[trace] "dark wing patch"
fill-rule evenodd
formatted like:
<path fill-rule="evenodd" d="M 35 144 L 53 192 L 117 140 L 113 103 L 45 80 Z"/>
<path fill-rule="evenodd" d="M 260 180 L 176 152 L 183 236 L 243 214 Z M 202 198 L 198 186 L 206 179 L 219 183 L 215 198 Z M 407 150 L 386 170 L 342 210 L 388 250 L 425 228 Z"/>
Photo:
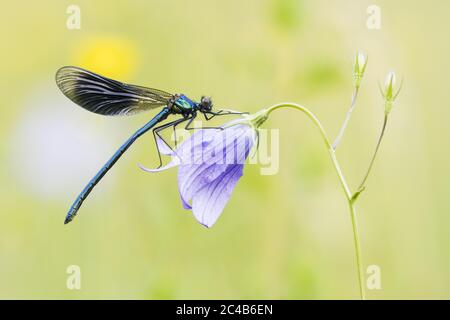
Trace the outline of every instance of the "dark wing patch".
<path fill-rule="evenodd" d="M 172 96 L 172 94 L 159 90 L 124 83 L 110 79 L 78 67 L 66 66 L 58 70 L 56 74 L 56 82 L 61 91 L 71 100 L 85 109 L 98 114 L 107 115 L 129 115 L 155 108 L 167 105 L 168 101 Z"/>

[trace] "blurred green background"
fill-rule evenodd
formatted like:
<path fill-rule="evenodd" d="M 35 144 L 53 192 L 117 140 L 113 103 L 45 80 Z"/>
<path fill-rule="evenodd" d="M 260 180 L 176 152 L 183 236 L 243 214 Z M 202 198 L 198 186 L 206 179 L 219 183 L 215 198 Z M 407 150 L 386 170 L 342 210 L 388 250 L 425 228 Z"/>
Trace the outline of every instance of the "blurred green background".
<path fill-rule="evenodd" d="M 352 187 L 356 186 L 366 168 L 380 128 L 383 114 L 382 101 L 376 84 L 393 68 L 406 82 L 393 112 L 382 148 L 366 190 L 358 204 L 364 266 L 377 264 L 382 272 L 382 290 L 368 291 L 368 298 L 450 298 L 450 211 L 449 94 L 447 77 L 449 69 L 448 15 L 450 4 L 444 1 L 376 1 L 381 10 L 381 30 L 368 30 L 366 9 L 373 1 L 301 1 L 297 0 L 249 1 L 53 1 L 27 2 L 3 2 L 0 14 L 1 113 L 0 258 L 0 298 L 120 298 L 179 299 L 212 298 L 337 299 L 358 298 L 357 281 L 350 220 L 343 194 L 318 132 L 302 114 L 289 110 L 277 111 L 264 126 L 280 129 L 280 172 L 274 176 L 261 176 L 258 165 L 248 165 L 218 223 L 210 230 L 199 225 L 190 212 L 182 209 L 177 190 L 176 169 L 154 175 L 141 172 L 135 163 L 153 166 L 158 162 L 151 135 L 141 138 L 93 192 L 73 224 L 63 225 L 65 213 L 80 190 L 121 143 L 155 113 L 149 113 L 127 118 L 110 118 L 91 114 L 69 102 L 54 84 L 54 72 L 63 65 L 79 65 L 123 81 L 160 88 L 172 92 L 181 91 L 196 99 L 203 94 L 212 95 L 216 106 L 255 111 L 281 101 L 293 101 L 309 107 L 320 118 L 331 137 L 336 136 L 351 98 L 353 55 L 359 49 L 370 55 L 358 105 L 337 155 Z M 81 30 L 69 30 L 66 25 L 68 5 L 77 4 L 81 10 Z M 82 290 L 67 290 L 67 266 L 80 265 Z"/>

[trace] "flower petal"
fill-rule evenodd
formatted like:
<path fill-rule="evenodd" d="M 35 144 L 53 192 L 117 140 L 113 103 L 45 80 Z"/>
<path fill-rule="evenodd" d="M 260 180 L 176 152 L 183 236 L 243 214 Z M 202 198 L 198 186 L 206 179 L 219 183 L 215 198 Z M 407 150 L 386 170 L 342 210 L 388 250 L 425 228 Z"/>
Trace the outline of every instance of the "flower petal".
<path fill-rule="evenodd" d="M 185 209 L 193 209 L 189 203 L 195 193 L 218 178 L 226 169 L 226 165 L 221 165 L 207 164 L 205 163 L 200 165 L 181 165 L 179 169 L 178 176 L 178 181 L 179 191 L 182 203 Z"/>
<path fill-rule="evenodd" d="M 242 164 L 244 163 L 249 151 L 253 145 L 253 138 L 254 132 L 252 128 L 247 125 L 235 125 L 224 130 L 215 132 L 212 140 L 202 144 L 197 144 L 192 148 L 191 153 L 193 157 L 192 161 L 185 163 L 186 157 L 183 158 L 183 162 L 180 166 L 178 174 L 178 181 L 180 196 L 184 209 L 191 209 L 190 201 L 199 190 L 211 183 L 225 172 L 230 164 Z M 201 130 L 210 133 L 210 130 Z M 251 135 L 251 139 L 249 139 L 248 135 Z"/>
<path fill-rule="evenodd" d="M 192 201 L 193 213 L 196 219 L 203 225 L 209 228 L 213 226 L 223 211 L 224 208 L 227 203 L 236 184 L 239 179 L 243 174 L 243 164 L 238 164 L 236 165 L 230 165 L 224 173 L 216 180 L 200 190 L 195 194 Z"/>
<path fill-rule="evenodd" d="M 181 160 L 178 157 L 174 156 L 171 161 L 167 164 L 158 168 L 150 169 L 145 167 L 141 164 L 138 163 L 138 167 L 142 170 L 146 172 L 159 172 L 164 171 L 171 168 L 176 166 L 180 164 Z"/>
<path fill-rule="evenodd" d="M 173 155 L 174 152 L 173 151 L 167 143 L 157 135 L 156 136 L 156 141 L 157 147 L 160 153 L 166 155 Z"/>
<path fill-rule="evenodd" d="M 176 151 L 176 152 L 180 157 L 185 158 L 183 162 L 187 162 L 192 160 L 192 155 L 195 150 L 201 150 L 209 145 L 213 141 L 215 136 L 217 132 L 220 132 L 220 130 L 208 129 L 209 130 L 203 129 L 205 130 L 198 130 L 187 139 L 180 144 Z"/>

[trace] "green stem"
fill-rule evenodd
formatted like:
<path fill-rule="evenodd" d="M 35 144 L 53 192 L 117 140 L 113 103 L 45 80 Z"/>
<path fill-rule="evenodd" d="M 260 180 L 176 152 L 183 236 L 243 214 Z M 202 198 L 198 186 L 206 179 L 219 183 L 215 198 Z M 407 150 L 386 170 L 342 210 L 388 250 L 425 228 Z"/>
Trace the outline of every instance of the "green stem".
<path fill-rule="evenodd" d="M 356 207 L 355 209 L 354 201 L 349 201 L 349 206 L 351 218 L 354 241 L 356 259 L 357 263 L 358 273 L 358 279 L 360 295 L 361 299 L 364 300 L 366 299 L 365 295 L 364 284 L 364 280 L 362 258 L 362 254 L 359 237 L 359 230 L 357 220 Z"/>
<path fill-rule="evenodd" d="M 339 164 L 336 158 L 335 152 L 329 139 L 322 125 L 316 116 L 310 111 L 306 108 L 300 105 L 292 103 L 282 103 L 270 107 L 267 111 L 267 116 L 272 112 L 277 109 L 282 108 L 293 108 L 301 111 L 307 115 L 312 122 L 316 125 L 319 130 L 321 134 L 328 151 L 331 159 L 339 178 L 340 182 L 345 194 L 347 199 L 350 200 L 352 195 L 349 189 Z"/>
<path fill-rule="evenodd" d="M 320 132 L 330 156 L 332 163 L 337 173 L 339 180 L 344 192 L 349 206 L 352 225 L 356 259 L 358 274 L 359 290 L 361 299 L 365 299 L 365 294 L 364 285 L 362 257 L 360 244 L 359 233 L 357 223 L 356 211 L 354 206 L 354 202 L 352 199 L 352 194 L 345 179 L 336 156 L 335 151 L 322 125 L 316 116 L 306 108 L 300 105 L 293 103 L 280 103 L 267 109 L 265 114 L 268 117 L 270 113 L 279 108 L 293 108 L 301 111 L 308 116 L 308 117 L 316 126 Z"/>
<path fill-rule="evenodd" d="M 359 192 L 360 192 L 364 189 L 365 185 L 366 182 L 372 169 L 375 160 L 383 138 L 387 124 L 388 118 L 388 114 L 385 114 L 382 129 L 378 140 L 376 146 L 375 150 L 366 173 L 359 186 L 357 190 Z"/>
<path fill-rule="evenodd" d="M 352 98 L 350 106 L 345 118 L 342 126 L 333 144 L 333 148 L 335 151 L 340 142 L 343 136 L 347 126 L 355 107 L 358 94 L 359 90 L 359 86 L 356 86 Z"/>

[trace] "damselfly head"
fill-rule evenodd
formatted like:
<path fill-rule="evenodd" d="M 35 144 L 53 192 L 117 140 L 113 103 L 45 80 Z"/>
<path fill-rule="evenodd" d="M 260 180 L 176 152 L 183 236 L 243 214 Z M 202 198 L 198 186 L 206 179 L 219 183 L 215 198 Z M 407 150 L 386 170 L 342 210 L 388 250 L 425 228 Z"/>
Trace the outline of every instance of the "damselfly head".
<path fill-rule="evenodd" d="M 206 96 L 202 96 L 201 99 L 199 106 L 201 111 L 211 111 L 212 107 L 213 107 L 213 103 L 212 102 L 211 97 Z"/>

